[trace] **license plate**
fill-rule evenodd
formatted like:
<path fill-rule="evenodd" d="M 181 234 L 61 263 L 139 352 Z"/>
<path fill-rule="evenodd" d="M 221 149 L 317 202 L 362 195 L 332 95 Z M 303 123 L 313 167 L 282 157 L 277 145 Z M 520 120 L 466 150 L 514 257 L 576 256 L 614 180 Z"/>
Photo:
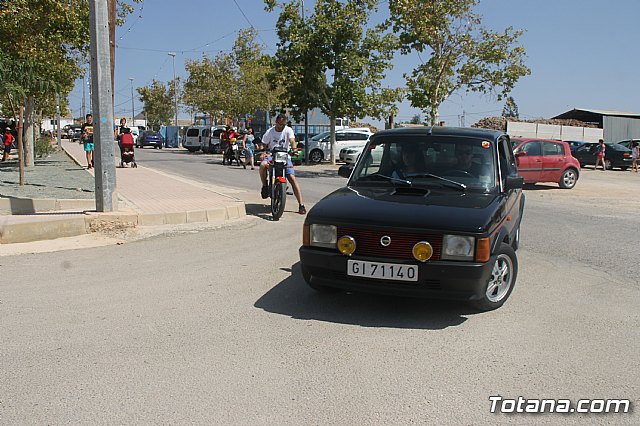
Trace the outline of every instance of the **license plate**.
<path fill-rule="evenodd" d="M 347 271 L 347 275 L 361 277 L 379 279 L 402 281 L 418 281 L 418 270 L 417 266 L 413 265 L 372 262 L 353 260 L 348 260 Z"/>

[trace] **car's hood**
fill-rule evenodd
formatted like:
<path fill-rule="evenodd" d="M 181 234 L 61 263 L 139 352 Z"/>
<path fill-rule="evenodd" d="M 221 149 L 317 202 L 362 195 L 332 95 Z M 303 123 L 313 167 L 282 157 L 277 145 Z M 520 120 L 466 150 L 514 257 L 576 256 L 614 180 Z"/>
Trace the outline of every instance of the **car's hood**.
<path fill-rule="evenodd" d="M 500 196 L 495 194 L 463 192 L 453 189 L 438 189 L 410 194 L 408 189 L 400 188 L 382 188 L 344 187 L 330 194 L 317 203 L 308 213 L 307 223 L 325 223 L 357 225 L 367 225 L 416 228 L 447 230 L 473 233 L 486 231 L 500 216 Z"/>

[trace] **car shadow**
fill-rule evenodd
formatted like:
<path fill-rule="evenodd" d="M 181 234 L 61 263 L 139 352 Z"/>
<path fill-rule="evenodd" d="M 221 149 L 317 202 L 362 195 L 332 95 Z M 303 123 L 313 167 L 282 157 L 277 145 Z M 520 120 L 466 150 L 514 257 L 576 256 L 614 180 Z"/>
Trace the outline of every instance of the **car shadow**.
<path fill-rule="evenodd" d="M 460 302 L 439 301 L 357 293 L 342 292 L 327 294 L 318 293 L 308 287 L 302 276 L 299 262 L 291 266 L 291 275 L 279 283 L 255 302 L 255 307 L 269 312 L 288 316 L 295 319 L 312 320 L 342 324 L 358 325 L 365 327 L 377 327 L 407 329 L 439 330 L 460 325 L 467 320 L 466 316 L 476 312 Z M 286 267 L 281 269 L 287 271 Z"/>
<path fill-rule="evenodd" d="M 558 190 L 560 189 L 557 185 L 553 186 L 554 185 L 536 184 L 525 184 L 523 188 L 523 189 L 528 191 L 553 190 Z"/>

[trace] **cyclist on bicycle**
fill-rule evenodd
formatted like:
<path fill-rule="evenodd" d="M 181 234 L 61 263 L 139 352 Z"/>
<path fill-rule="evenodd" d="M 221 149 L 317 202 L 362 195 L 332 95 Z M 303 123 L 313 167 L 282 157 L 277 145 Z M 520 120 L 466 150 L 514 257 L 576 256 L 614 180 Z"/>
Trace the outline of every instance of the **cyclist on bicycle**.
<path fill-rule="evenodd" d="M 287 116 L 281 113 L 277 116 L 275 125 L 267 130 L 262 139 L 266 151 L 271 151 L 274 147 L 279 146 L 288 150 L 290 146 L 294 151 L 296 148 L 296 144 L 294 132 L 287 124 Z M 300 188 L 296 178 L 294 169 L 290 158 L 289 157 L 286 172 L 287 178 L 291 184 L 293 191 L 299 205 L 298 213 L 303 215 L 307 213 L 304 205 Z M 268 154 L 264 154 L 260 166 L 259 173 L 262 184 L 261 195 L 263 199 L 269 198 L 269 191 L 267 183 L 267 173 L 272 154 Z"/>

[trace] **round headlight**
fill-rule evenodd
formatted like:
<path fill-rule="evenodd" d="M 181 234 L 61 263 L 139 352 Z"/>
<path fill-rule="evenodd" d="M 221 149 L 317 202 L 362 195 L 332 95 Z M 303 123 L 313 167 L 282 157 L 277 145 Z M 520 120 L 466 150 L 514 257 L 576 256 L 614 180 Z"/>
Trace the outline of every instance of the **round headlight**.
<path fill-rule="evenodd" d="M 422 241 L 415 244 L 412 251 L 414 258 L 422 262 L 424 262 L 428 260 L 432 257 L 433 253 L 433 248 L 428 242 Z"/>
<path fill-rule="evenodd" d="M 342 254 L 347 255 L 351 255 L 356 249 L 356 244 L 355 239 L 348 235 L 340 238 L 337 243 L 338 249 Z"/>

